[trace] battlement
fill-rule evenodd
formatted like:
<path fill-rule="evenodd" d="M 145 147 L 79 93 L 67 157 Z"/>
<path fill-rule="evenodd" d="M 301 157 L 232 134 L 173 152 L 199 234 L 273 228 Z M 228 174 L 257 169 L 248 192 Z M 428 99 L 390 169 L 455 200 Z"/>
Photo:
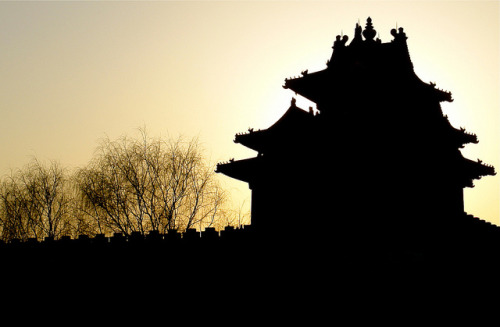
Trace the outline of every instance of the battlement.
<path fill-rule="evenodd" d="M 8 242 L 0 241 L 0 253 L 6 253 L 12 251 L 21 250 L 27 253 L 31 250 L 63 250 L 67 252 L 78 250 L 92 250 L 119 249 L 124 250 L 149 248 L 168 252 L 169 248 L 183 249 L 204 248 L 219 245 L 228 250 L 234 250 L 234 245 L 253 244 L 262 243 L 262 232 L 249 225 L 238 227 L 228 226 L 219 231 L 211 227 L 201 231 L 194 229 L 189 229 L 181 233 L 175 230 L 171 230 L 164 234 L 154 231 L 144 234 L 133 232 L 128 236 L 121 233 L 115 233 L 111 236 L 100 234 L 93 236 L 81 235 L 76 238 L 65 236 L 58 239 L 47 237 L 41 241 L 32 238 L 25 240 L 13 239 Z M 450 235 L 442 235 L 443 239 L 450 237 L 457 238 L 467 234 L 468 240 L 483 241 L 483 235 L 495 235 L 490 241 L 500 242 L 500 227 L 469 214 L 465 213 L 456 217 L 449 217 L 450 222 L 445 227 Z M 297 243 L 300 247 L 305 239 L 317 239 L 324 238 L 323 244 L 334 244 L 350 235 L 347 230 L 342 231 L 334 237 L 320 230 L 316 231 L 287 229 L 282 231 L 266 231 L 265 236 L 287 241 L 287 246 Z M 373 234 L 375 240 L 378 230 L 369 230 L 364 235 Z M 395 229 L 394 233 L 412 234 L 411 230 L 400 231 Z M 341 228 L 342 222 L 348 221 L 338 218 Z M 334 248 L 326 250 L 335 252 Z M 433 229 L 438 228 L 437 224 Z"/>
<path fill-rule="evenodd" d="M 120 246 L 129 247 L 140 245 L 153 245 L 157 246 L 170 245 L 185 245 L 198 242 L 202 243 L 217 242 L 224 242 L 230 240 L 234 240 L 238 238 L 243 239 L 247 238 L 252 229 L 250 225 L 240 228 L 236 228 L 232 226 L 226 226 L 224 230 L 218 231 L 214 227 L 205 228 L 204 232 L 191 228 L 181 233 L 175 230 L 172 230 L 165 234 L 161 234 L 157 231 L 151 231 L 147 234 L 142 234 L 139 232 L 133 232 L 129 235 L 125 235 L 121 233 L 115 233 L 111 236 L 107 236 L 103 234 L 98 234 L 92 237 L 88 235 L 79 235 L 76 239 L 69 236 L 63 236 L 57 240 L 52 237 L 46 237 L 41 241 L 31 238 L 24 241 L 19 239 L 13 239 L 8 242 L 0 241 L 0 251 L 3 249 L 27 249 L 49 247 L 65 247 L 69 248 L 86 247 Z"/>

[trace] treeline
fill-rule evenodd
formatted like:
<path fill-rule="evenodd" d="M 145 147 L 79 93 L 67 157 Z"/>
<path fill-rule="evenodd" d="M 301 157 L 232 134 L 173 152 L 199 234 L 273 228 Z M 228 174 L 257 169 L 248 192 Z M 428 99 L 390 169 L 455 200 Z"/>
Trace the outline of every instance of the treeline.
<path fill-rule="evenodd" d="M 216 180 L 213 166 L 206 162 L 198 140 L 150 138 L 144 130 L 138 138 L 123 137 L 117 140 L 103 139 L 87 166 L 70 171 L 56 162 L 45 164 L 34 158 L 28 165 L 2 178 L 0 185 L 0 239 L 7 241 L 14 239 L 26 240 L 32 237 L 42 241 L 46 236 L 57 239 L 63 236 L 71 236 L 122 233 L 129 236 L 132 232 L 146 234 L 153 230 L 164 234 L 169 230 L 183 231 L 189 228 L 199 228 L 214 227 L 219 230 L 228 225 L 240 225 L 244 216 L 238 211 L 228 206 L 228 196 Z"/>

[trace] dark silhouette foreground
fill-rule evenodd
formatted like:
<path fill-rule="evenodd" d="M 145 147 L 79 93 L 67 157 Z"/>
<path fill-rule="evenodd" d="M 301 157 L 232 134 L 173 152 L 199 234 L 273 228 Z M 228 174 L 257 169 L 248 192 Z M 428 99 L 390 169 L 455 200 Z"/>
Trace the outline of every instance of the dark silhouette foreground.
<path fill-rule="evenodd" d="M 229 228 L 219 234 L 211 228 L 201 234 L 192 230 L 182 235 L 176 233 L 106 237 L 102 235 L 52 241 L 1 244 L 3 272 L 14 274 L 46 274 L 69 283 L 87 281 L 117 285 L 139 284 L 143 287 L 166 287 L 174 300 L 178 295 L 191 304 L 192 296 L 184 290 L 197 290 L 196 295 L 237 293 L 251 299 L 253 295 L 274 294 L 282 299 L 291 296 L 286 302 L 304 303 L 308 295 L 320 293 L 353 296 L 371 287 L 387 288 L 389 284 L 405 290 L 422 285 L 425 280 L 442 281 L 453 274 L 473 271 L 494 272 L 498 261 L 499 228 L 464 212 L 463 189 L 481 177 L 495 174 L 494 167 L 462 157 L 460 150 L 465 144 L 478 142 L 476 135 L 454 128 L 442 112 L 440 102 L 453 100 L 450 93 L 423 82 L 414 73 L 403 28 L 391 31 L 394 39 L 386 44 L 375 38 L 376 32 L 369 17 L 365 29 L 356 24 L 354 39 L 348 44 L 348 36 L 337 36 L 327 68 L 318 72 L 303 71 L 302 76 L 285 80 L 284 87 L 315 102 L 318 110 L 297 108 L 294 98 L 284 116 L 267 129 L 236 135 L 235 141 L 258 152 L 257 157 L 218 164 L 216 171 L 248 183 L 252 191 L 252 225 L 236 230 Z M 258 302 L 273 305 L 270 297 Z M 296 299 L 301 290 L 306 296 Z"/>

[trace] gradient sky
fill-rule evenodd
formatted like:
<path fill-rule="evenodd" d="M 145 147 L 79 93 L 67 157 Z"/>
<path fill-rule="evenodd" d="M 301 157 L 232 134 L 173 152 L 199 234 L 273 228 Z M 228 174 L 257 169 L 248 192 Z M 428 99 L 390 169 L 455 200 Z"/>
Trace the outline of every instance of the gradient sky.
<path fill-rule="evenodd" d="M 391 40 L 390 30 L 398 25 L 405 28 L 411 57 L 416 73 L 425 82 L 436 82 L 437 87 L 451 91 L 456 101 L 442 105 L 452 124 L 478 134 L 479 144 L 469 144 L 462 151 L 465 157 L 494 165 L 500 172 L 500 88 L 499 3 L 495 1 L 336 1 L 170 2 L 86 2 L 0 2 L 0 175 L 27 163 L 32 155 L 44 160 L 57 160 L 69 168 L 85 165 L 90 159 L 99 139 L 107 135 L 112 138 L 135 133 L 136 128 L 145 125 L 154 136 L 199 136 L 212 162 L 255 156 L 254 152 L 232 142 L 234 135 L 250 128 L 267 128 L 288 109 L 293 92 L 281 88 L 286 77 L 295 76 L 306 68 L 311 72 L 324 69 L 336 35 L 343 33 L 352 38 L 358 18 L 363 26 L 370 15 L 383 43 Z M 476 187 L 465 191 L 465 211 L 500 225 L 499 175 L 476 181 Z M 245 199 L 248 206 L 250 193 L 246 183 L 236 182 L 221 176 L 238 204 Z M 299 95 L 296 103 L 305 109 L 311 104 Z"/>

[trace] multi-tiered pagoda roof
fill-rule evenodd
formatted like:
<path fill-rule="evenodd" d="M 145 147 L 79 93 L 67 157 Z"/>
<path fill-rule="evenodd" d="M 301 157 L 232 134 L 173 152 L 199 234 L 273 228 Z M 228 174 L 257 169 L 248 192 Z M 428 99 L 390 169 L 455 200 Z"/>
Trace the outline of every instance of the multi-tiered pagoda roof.
<path fill-rule="evenodd" d="M 454 128 L 441 110 L 440 102 L 453 102 L 451 92 L 438 89 L 435 83 L 422 81 L 414 71 L 407 44 L 407 37 L 403 28 L 392 29 L 393 40 L 385 43 L 378 39 L 370 17 L 364 29 L 357 23 L 352 41 L 345 35 L 336 37 L 332 55 L 325 69 L 316 72 L 302 71 L 301 76 L 285 79 L 283 87 L 316 103 L 316 111 L 298 108 L 294 99 L 282 118 L 266 129 L 237 134 L 234 141 L 258 152 L 257 157 L 218 164 L 217 171 L 248 183 L 252 191 L 252 224 L 278 229 L 283 227 L 284 221 L 295 226 L 315 226 L 318 218 L 326 228 L 376 229 L 388 236 L 396 227 L 421 231 L 438 222 L 446 223 L 453 217 L 464 215 L 463 187 L 473 187 L 473 181 L 495 173 L 495 169 L 479 160 L 475 161 L 464 158 L 460 151 L 466 144 L 479 142 L 477 136 L 461 128 Z M 376 214 L 384 217 L 379 220 L 371 219 Z"/>

